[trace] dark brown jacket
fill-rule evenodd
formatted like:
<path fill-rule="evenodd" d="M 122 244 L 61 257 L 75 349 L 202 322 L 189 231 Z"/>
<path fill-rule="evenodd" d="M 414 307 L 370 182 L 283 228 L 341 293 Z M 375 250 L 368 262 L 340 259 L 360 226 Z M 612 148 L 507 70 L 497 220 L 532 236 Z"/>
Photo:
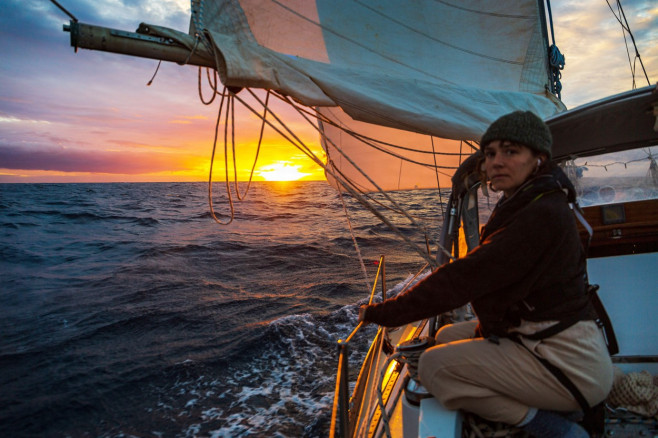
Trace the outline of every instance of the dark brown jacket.
<path fill-rule="evenodd" d="M 514 196 L 500 201 L 483 231 L 480 244 L 465 257 L 444 265 L 406 292 L 384 303 L 368 306 L 364 320 L 386 326 L 397 326 L 446 312 L 471 302 L 480 322 L 480 334 L 504 336 L 510 328 L 518 325 L 521 318 L 532 321 L 560 320 L 576 315 L 586 315 L 581 319 L 590 319 L 592 313 L 586 292 L 585 257 L 574 217 L 566 199 L 575 200 L 573 187 L 561 170 L 553 165 L 542 174 L 524 184 Z"/>

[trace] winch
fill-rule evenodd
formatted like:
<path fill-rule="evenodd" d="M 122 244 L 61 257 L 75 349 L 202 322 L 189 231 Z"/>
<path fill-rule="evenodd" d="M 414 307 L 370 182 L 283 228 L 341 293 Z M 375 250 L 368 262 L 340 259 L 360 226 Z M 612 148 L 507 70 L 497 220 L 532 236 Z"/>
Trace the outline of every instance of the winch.
<path fill-rule="evenodd" d="M 419 337 L 401 343 L 397 345 L 395 351 L 399 356 L 397 361 L 407 364 L 409 376 L 409 380 L 405 388 L 405 396 L 408 402 L 414 405 L 419 406 L 421 399 L 433 397 L 422 385 L 418 376 L 418 362 L 421 355 L 425 350 L 431 347 L 435 344 L 434 338 L 430 337 Z"/>

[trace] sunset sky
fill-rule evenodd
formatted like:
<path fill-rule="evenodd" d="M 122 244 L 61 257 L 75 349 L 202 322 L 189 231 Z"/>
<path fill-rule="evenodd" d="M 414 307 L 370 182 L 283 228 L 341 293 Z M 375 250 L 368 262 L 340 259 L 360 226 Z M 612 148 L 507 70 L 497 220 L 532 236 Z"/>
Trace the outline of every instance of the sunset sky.
<path fill-rule="evenodd" d="M 0 11 L 0 182 L 207 181 L 218 105 L 205 106 L 199 100 L 197 86 L 197 68 L 163 62 L 151 86 L 146 86 L 157 68 L 157 61 L 84 50 L 75 53 L 61 27 L 69 21 L 68 17 L 48 0 L 2 0 Z M 605 0 L 552 1 L 557 44 L 566 57 L 566 67 L 563 73 L 563 100 L 569 108 L 632 88 L 632 78 L 622 32 Z M 141 21 L 187 31 L 190 1 L 186 0 L 58 0 L 82 22 L 134 32 Z M 254 179 L 324 179 L 323 171 L 294 147 L 288 145 L 271 130 L 266 130 L 263 148 L 259 156 Z M 654 83 L 658 80 L 658 4 L 654 1 L 623 1 L 623 5 L 650 80 Z M 245 112 L 238 112 L 239 144 L 256 144 L 260 127 L 255 117 Z M 321 149 L 314 131 L 289 114 L 287 119 L 319 154 Z M 247 177 L 254 157 L 252 149 L 240 154 L 240 179 Z M 224 180 L 224 150 L 219 150 L 215 159 L 215 180 Z M 647 85 L 638 62 L 637 86 Z M 278 105 L 278 112 L 286 114 L 284 105 Z"/>

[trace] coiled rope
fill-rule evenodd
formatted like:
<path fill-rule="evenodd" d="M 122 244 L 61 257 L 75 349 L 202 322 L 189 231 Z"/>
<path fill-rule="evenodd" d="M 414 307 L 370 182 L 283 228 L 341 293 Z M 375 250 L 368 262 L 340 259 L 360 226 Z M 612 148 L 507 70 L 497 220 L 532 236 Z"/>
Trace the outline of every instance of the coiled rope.
<path fill-rule="evenodd" d="M 551 71 L 552 80 L 551 85 L 553 95 L 554 93 L 559 98 L 561 98 L 561 94 L 562 86 L 560 79 L 561 79 L 561 70 L 563 70 L 565 66 L 565 58 L 558 48 L 554 43 L 549 49 L 549 64 Z"/>
<path fill-rule="evenodd" d="M 561 77 L 561 70 L 563 70 L 565 65 L 565 58 L 564 56 L 557 47 L 555 43 L 555 37 L 550 0 L 547 0 L 546 4 L 547 4 L 548 15 L 551 33 L 552 44 L 549 48 L 549 68 L 551 76 L 551 84 L 550 82 L 551 92 L 561 99 L 561 93 L 562 85 L 560 81 Z"/>

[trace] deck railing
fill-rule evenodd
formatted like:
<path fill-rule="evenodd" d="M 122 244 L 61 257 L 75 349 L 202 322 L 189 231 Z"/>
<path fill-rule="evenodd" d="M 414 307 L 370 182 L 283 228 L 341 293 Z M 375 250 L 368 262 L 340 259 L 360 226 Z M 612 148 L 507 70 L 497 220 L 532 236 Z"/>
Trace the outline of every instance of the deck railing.
<path fill-rule="evenodd" d="M 364 377 L 372 364 L 376 351 L 371 345 L 358 378 L 352 396 L 349 396 L 349 343 L 364 325 L 361 321 L 345 340 L 337 340 L 338 354 L 338 367 L 336 375 L 336 382 L 330 429 L 330 438 L 338 437 L 347 438 L 353 435 L 356 416 L 360 410 L 368 379 Z M 385 256 L 381 255 L 379 262 L 378 270 L 375 278 L 369 300 L 371 304 L 381 276 L 382 300 L 386 300 Z M 377 340 L 384 334 L 381 326 L 372 345 L 377 345 Z M 338 435 L 336 435 L 337 422 L 339 427 Z"/>

